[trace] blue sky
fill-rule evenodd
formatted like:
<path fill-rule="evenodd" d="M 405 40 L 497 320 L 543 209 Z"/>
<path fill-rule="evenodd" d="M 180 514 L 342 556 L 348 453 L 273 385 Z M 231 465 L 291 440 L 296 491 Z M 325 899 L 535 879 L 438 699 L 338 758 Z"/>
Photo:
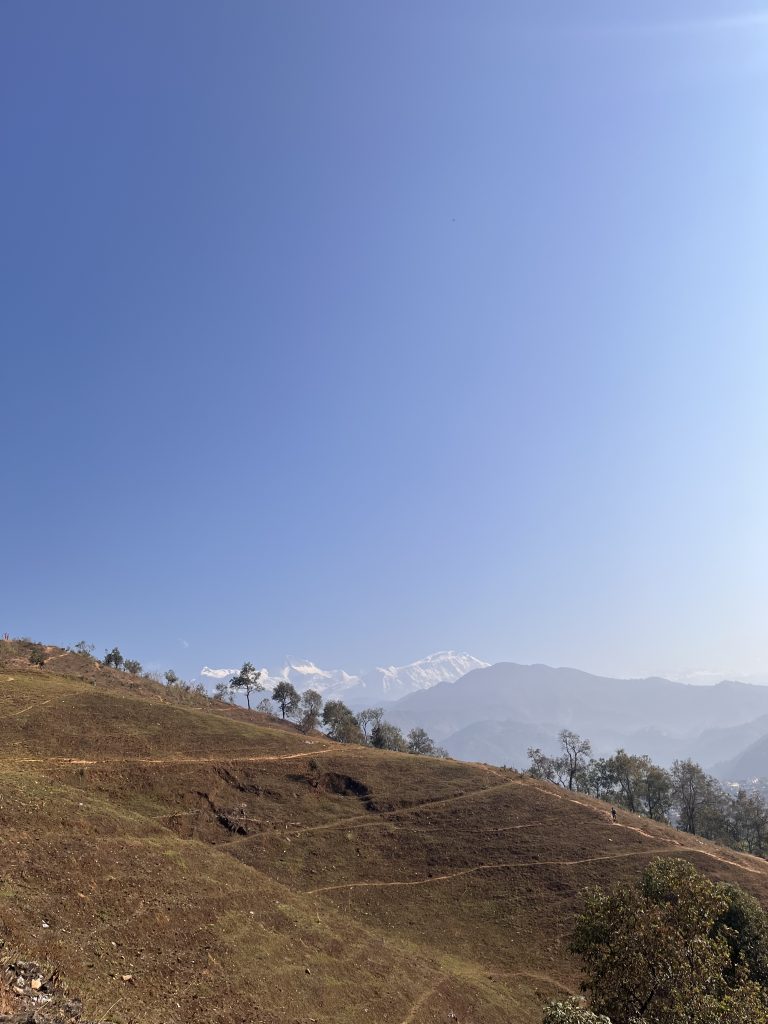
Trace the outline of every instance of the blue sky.
<path fill-rule="evenodd" d="M 5 4 L 0 15 L 0 181 L 3 193 L 0 432 L 2 439 L 0 629 L 63 644 L 85 639 L 193 677 L 203 664 L 279 664 L 285 653 L 355 670 L 454 647 L 491 660 L 541 661 L 618 674 L 768 673 L 768 289 L 768 6 L 736 3 L 450 2 L 136 2 L 123 6 L 76 0 L 67 4 Z"/>

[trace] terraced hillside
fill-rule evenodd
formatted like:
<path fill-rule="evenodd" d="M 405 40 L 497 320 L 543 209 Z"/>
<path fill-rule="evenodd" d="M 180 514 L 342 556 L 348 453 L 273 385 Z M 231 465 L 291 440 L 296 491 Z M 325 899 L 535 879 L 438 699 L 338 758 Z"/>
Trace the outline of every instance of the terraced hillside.
<path fill-rule="evenodd" d="M 0 673 L 0 935 L 8 951 L 57 966 L 71 991 L 81 997 L 88 1019 L 155 1024 L 198 1022 L 309 1024 L 467 1022 L 494 1024 L 538 1021 L 543 999 L 579 988 L 578 968 L 566 952 L 582 887 L 633 876 L 657 854 L 684 855 L 713 877 L 735 880 L 768 902 L 768 864 L 628 815 L 612 826 L 605 805 L 499 769 L 340 745 L 223 704 L 197 710 L 164 702 L 162 690 L 99 671 L 85 679 L 6 665 Z M 49 668 L 74 670 L 64 657 Z"/>

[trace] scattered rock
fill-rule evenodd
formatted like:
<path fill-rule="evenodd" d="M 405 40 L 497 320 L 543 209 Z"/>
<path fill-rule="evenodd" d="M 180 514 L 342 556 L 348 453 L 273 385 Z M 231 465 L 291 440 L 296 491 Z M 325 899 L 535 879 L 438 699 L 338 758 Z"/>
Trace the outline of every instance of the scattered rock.
<path fill-rule="evenodd" d="M 14 1004 L 10 1012 L 0 1013 L 0 1024 L 89 1024 L 82 1018 L 82 1005 L 80 1001 L 69 997 L 57 971 L 43 966 L 35 962 L 18 960 L 6 956 L 0 959 L 0 995 L 11 997 L 5 1001 Z"/>

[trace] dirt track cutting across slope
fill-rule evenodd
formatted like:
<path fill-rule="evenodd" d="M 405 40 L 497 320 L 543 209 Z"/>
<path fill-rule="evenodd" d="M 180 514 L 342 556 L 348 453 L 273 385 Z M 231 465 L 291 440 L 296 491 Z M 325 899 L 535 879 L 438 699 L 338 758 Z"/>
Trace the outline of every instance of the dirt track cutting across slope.
<path fill-rule="evenodd" d="M 292 760 L 319 755 L 339 752 L 335 747 L 322 747 L 288 754 L 256 755 L 252 756 L 242 755 L 231 756 L 222 754 L 215 756 L 170 755 L 163 758 L 152 758 L 137 756 L 127 756 L 90 759 L 78 759 L 66 757 L 39 758 L 21 757 L 0 757 L 0 765 L 7 764 L 11 765 L 30 764 L 61 766 L 73 765 L 82 766 L 92 766 L 126 764 L 168 765 L 175 764 L 222 764 L 274 762 Z"/>
<path fill-rule="evenodd" d="M 326 892 L 359 888 L 398 887 L 412 887 L 437 883 L 479 872 L 509 869 L 552 866 L 572 866 L 601 861 L 608 861 L 651 854 L 659 854 L 670 852 L 665 848 L 647 849 L 568 860 L 537 860 L 483 864 L 461 869 L 454 872 L 413 880 L 375 881 L 377 880 L 332 885 L 304 891 L 304 895 L 312 895 Z"/>
<path fill-rule="evenodd" d="M 13 712 L 4 717 L 9 718 L 16 717 L 30 711 L 49 704 L 55 699 L 50 697 L 49 699 L 29 705 L 28 706 Z"/>
<path fill-rule="evenodd" d="M 304 891 L 304 895 L 313 895 L 327 892 L 360 888 L 413 887 L 447 881 L 478 872 L 522 868 L 536 868 L 550 866 L 572 866 L 637 857 L 668 854 L 670 848 L 666 846 L 583 858 L 560 860 L 537 860 L 483 864 L 458 870 L 458 871 L 415 880 L 373 881 L 356 882 L 326 886 Z M 710 858 L 724 864 L 757 874 L 765 873 L 755 868 L 749 867 L 719 856 L 708 851 L 689 848 L 681 848 L 686 851 Z"/>

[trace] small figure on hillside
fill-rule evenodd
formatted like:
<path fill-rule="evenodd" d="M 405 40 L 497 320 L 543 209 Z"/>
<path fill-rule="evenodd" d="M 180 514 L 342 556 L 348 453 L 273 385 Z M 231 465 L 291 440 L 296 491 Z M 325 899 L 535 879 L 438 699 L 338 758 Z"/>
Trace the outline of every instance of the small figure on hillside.
<path fill-rule="evenodd" d="M 611 806 L 611 813 L 612 823 L 616 823 L 617 818 L 617 814 L 615 806 Z"/>

